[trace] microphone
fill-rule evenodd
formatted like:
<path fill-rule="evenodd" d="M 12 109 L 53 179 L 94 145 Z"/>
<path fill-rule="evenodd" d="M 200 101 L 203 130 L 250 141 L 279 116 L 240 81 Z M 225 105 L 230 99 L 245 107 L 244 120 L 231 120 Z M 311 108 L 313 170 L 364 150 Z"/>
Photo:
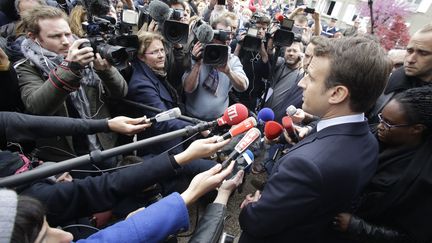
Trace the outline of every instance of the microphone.
<path fill-rule="evenodd" d="M 251 164 L 252 164 L 254 160 L 254 156 L 251 150 L 248 149 L 240 155 L 239 158 L 236 159 L 236 163 L 239 165 L 237 166 L 238 170 L 244 169 L 242 170 L 247 170 Z"/>
<path fill-rule="evenodd" d="M 286 112 L 287 115 L 290 116 L 290 117 L 295 115 L 297 111 L 297 108 L 293 105 L 291 105 L 287 107 Z"/>
<path fill-rule="evenodd" d="M 222 169 L 225 169 L 229 164 L 231 160 L 235 159 L 238 155 L 242 153 L 255 141 L 260 138 L 261 134 L 261 132 L 256 128 L 251 128 L 245 135 L 238 143 L 235 147 L 233 151 L 228 157 L 225 161 L 222 162 Z"/>
<path fill-rule="evenodd" d="M 212 41 L 214 37 L 214 33 L 212 27 L 209 25 L 205 23 L 202 23 L 196 30 L 195 35 L 199 42 L 203 44 L 207 44 L 211 42 Z"/>
<path fill-rule="evenodd" d="M 178 118 L 181 116 L 181 112 L 179 108 L 177 107 L 171 109 L 158 114 L 154 117 L 149 118 L 149 121 L 152 122 L 161 122 L 170 120 Z"/>
<path fill-rule="evenodd" d="M 209 126 L 214 126 L 216 125 L 221 126 L 226 124 L 231 126 L 234 125 L 238 124 L 247 118 L 249 114 L 248 110 L 244 105 L 240 103 L 236 103 L 236 104 L 229 106 L 225 111 L 222 117 L 221 117 L 214 121 L 209 122 Z"/>
<path fill-rule="evenodd" d="M 273 121 L 269 121 L 265 124 L 264 131 L 265 137 L 270 140 L 272 140 L 279 137 L 282 132 L 284 128 L 283 129 L 282 125 L 277 122 Z"/>
<path fill-rule="evenodd" d="M 264 122 L 264 123 L 269 121 L 273 121 L 275 116 L 275 115 L 272 109 L 268 108 L 262 108 L 258 113 L 258 122 L 260 123 Z"/>
<path fill-rule="evenodd" d="M 279 14 L 275 14 L 275 19 L 281 23 L 283 22 L 284 18 L 284 16 L 282 14 L 278 13 Z"/>
<path fill-rule="evenodd" d="M 256 119 L 252 117 L 250 117 L 244 120 L 240 123 L 234 126 L 227 132 L 221 137 L 217 140 L 217 142 L 221 142 L 222 141 L 239 135 L 247 131 L 253 127 L 255 127 L 257 124 Z"/>
<path fill-rule="evenodd" d="M 289 137 L 296 143 L 300 140 L 298 135 L 293 125 L 293 123 L 291 117 L 287 116 L 284 116 L 282 119 L 282 124 L 284 128 L 288 133 Z"/>
<path fill-rule="evenodd" d="M 159 23 L 161 23 L 169 19 L 171 12 L 170 7 L 165 3 L 161 1 L 157 0 L 154 0 L 149 3 L 148 10 L 150 17 Z"/>

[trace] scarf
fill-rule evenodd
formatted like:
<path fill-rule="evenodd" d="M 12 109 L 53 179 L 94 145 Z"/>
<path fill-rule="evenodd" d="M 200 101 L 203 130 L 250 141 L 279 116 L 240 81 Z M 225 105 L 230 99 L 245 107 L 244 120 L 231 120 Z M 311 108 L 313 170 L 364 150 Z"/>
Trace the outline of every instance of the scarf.
<path fill-rule="evenodd" d="M 27 37 L 22 43 L 21 48 L 23 55 L 39 68 L 43 73 L 45 77 L 48 77 L 50 72 L 62 62 L 64 58 L 60 55 L 45 49 L 38 43 Z M 82 77 L 80 81 L 80 85 L 79 89 L 69 94 L 71 101 L 81 118 L 88 119 L 92 119 L 93 117 L 91 113 L 89 100 L 84 90 L 83 86 L 98 88 L 101 95 L 103 87 L 102 83 L 98 76 L 96 75 L 91 68 L 85 68 L 80 71 Z M 90 150 L 100 149 L 101 147 L 99 144 L 95 135 L 88 135 Z M 98 108 L 98 112 L 103 105 L 103 104 Z"/>

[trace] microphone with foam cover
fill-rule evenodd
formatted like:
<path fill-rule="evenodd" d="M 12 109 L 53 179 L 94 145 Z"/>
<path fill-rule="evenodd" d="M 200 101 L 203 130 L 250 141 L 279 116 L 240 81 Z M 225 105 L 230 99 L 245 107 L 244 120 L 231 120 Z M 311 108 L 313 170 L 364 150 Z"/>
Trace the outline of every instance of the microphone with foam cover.
<path fill-rule="evenodd" d="M 276 14 L 275 15 L 275 19 L 281 23 L 283 22 L 284 18 L 284 16 L 282 14 L 278 13 Z"/>
<path fill-rule="evenodd" d="M 149 121 L 152 122 L 161 122 L 170 120 L 178 118 L 181 116 L 181 111 L 178 107 L 174 107 L 176 108 L 173 108 L 164 112 L 158 114 L 154 117 L 149 118 Z"/>
<path fill-rule="evenodd" d="M 258 113 L 258 122 L 262 123 L 263 122 L 273 121 L 275 116 L 275 115 L 272 109 L 268 108 L 262 108 Z"/>
<path fill-rule="evenodd" d="M 209 43 L 213 40 L 214 36 L 214 34 L 213 30 L 211 26 L 205 23 L 203 23 L 196 29 L 195 33 L 196 37 L 200 43 L 204 44 L 208 44 Z"/>
<path fill-rule="evenodd" d="M 287 116 L 284 116 L 282 119 L 282 124 L 284 128 L 287 132 L 289 136 L 292 140 L 292 141 L 296 143 L 300 140 L 298 135 L 294 127 L 291 117 Z"/>
<path fill-rule="evenodd" d="M 233 126 L 230 130 L 217 140 L 217 142 L 218 142 L 237 136 L 247 131 L 253 127 L 255 127 L 257 124 L 256 119 L 252 117 L 249 117 L 238 124 Z"/>
<path fill-rule="evenodd" d="M 216 126 L 214 125 L 222 126 L 226 124 L 232 126 L 232 125 L 236 125 L 243 121 L 244 120 L 249 116 L 249 112 L 247 108 L 243 104 L 239 103 L 237 103 L 228 107 L 225 111 L 222 117 L 221 117 L 216 120 L 209 122 L 209 126 Z"/>
<path fill-rule="evenodd" d="M 265 136 L 268 140 L 272 140 L 279 137 L 281 133 L 282 133 L 284 128 L 283 129 L 282 125 L 277 122 L 273 121 L 268 121 L 265 125 L 264 130 L 264 134 Z"/>
<path fill-rule="evenodd" d="M 171 12 L 170 7 L 165 3 L 161 1 L 157 0 L 154 0 L 149 3 L 148 10 L 150 17 L 159 23 L 161 23 L 169 19 Z"/>
<path fill-rule="evenodd" d="M 288 106 L 286 110 L 286 114 L 289 116 L 294 116 L 297 112 L 297 108 L 293 105 L 289 105 L 291 106 Z"/>

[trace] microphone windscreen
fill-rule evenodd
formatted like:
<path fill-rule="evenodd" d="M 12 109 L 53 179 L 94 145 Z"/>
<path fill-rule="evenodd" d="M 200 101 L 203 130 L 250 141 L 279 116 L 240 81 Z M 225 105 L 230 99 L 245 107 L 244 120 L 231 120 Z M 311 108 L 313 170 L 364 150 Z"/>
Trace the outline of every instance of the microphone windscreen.
<path fill-rule="evenodd" d="M 258 113 L 258 121 L 261 121 L 265 122 L 274 120 L 275 115 L 272 109 L 268 108 L 262 108 Z"/>
<path fill-rule="evenodd" d="M 208 44 L 209 43 L 213 40 L 214 36 L 214 34 L 213 30 L 211 26 L 205 23 L 203 23 L 197 28 L 196 32 L 196 36 L 199 42 L 204 44 Z"/>
<path fill-rule="evenodd" d="M 234 125 L 238 124 L 244 120 L 248 117 L 249 113 L 248 109 L 244 105 L 240 103 L 236 103 L 227 108 L 224 113 L 222 117 L 218 119 L 218 123 L 220 126 L 224 124 L 227 124 L 231 126 Z"/>
<path fill-rule="evenodd" d="M 282 124 L 283 128 L 287 130 L 288 131 L 292 131 L 294 130 L 293 123 L 291 117 L 287 116 L 284 116 L 282 119 Z"/>
<path fill-rule="evenodd" d="M 296 114 L 297 110 L 297 108 L 295 106 L 291 105 L 288 107 L 287 106 L 286 113 L 288 116 L 292 116 Z"/>
<path fill-rule="evenodd" d="M 253 127 L 255 127 L 257 124 L 256 119 L 252 117 L 250 117 L 244 120 L 240 123 L 232 127 L 229 132 L 231 135 L 231 137 L 234 137 L 239 135 L 247 131 Z"/>
<path fill-rule="evenodd" d="M 248 155 L 251 160 L 254 161 L 254 155 L 252 151 L 248 149 L 244 152 L 244 153 Z"/>
<path fill-rule="evenodd" d="M 276 14 L 275 15 L 275 19 L 279 21 L 281 24 L 283 22 L 284 18 L 284 16 L 282 14 L 278 13 Z"/>
<path fill-rule="evenodd" d="M 165 3 L 161 1 L 157 0 L 154 0 L 150 2 L 148 9 L 149 14 L 151 17 L 151 18 L 160 23 L 160 22 L 164 22 L 165 20 L 169 19 L 170 14 L 170 10 L 169 6 Z"/>
<path fill-rule="evenodd" d="M 265 126 L 264 129 L 264 133 L 266 138 L 270 140 L 272 140 L 278 137 L 279 137 L 283 130 L 283 127 L 278 122 L 272 121 L 268 121 Z"/>

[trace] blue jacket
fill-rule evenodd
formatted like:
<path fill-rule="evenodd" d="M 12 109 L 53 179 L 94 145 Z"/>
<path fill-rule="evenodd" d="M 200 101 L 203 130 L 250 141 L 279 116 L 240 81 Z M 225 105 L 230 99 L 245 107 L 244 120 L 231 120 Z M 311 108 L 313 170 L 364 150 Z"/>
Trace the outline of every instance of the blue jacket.
<path fill-rule="evenodd" d="M 108 243 L 112 242 L 115 243 L 121 242 L 136 243 L 151 243 L 162 242 L 167 236 L 189 229 L 189 218 L 186 205 L 181 197 L 178 193 L 173 193 L 168 196 L 121 222 L 118 223 L 96 233 L 86 239 L 77 241 L 77 243 L 101 242 Z"/>
<path fill-rule="evenodd" d="M 259 200 L 255 203 L 251 203 L 240 212 L 239 220 L 243 233 L 239 242 L 269 242 L 291 242 L 296 243 L 341 242 L 332 225 L 333 217 L 344 210 L 348 210 L 361 191 L 373 175 L 376 169 L 378 156 L 378 145 L 376 140 L 369 130 L 367 122 L 357 122 L 330 126 L 316 133 L 310 135 L 296 145 L 276 163 Z"/>
<path fill-rule="evenodd" d="M 129 83 L 129 91 L 127 97 L 129 99 L 165 111 L 177 106 L 177 105 L 167 89 L 148 66 L 137 58 L 132 64 L 133 70 L 133 74 Z M 150 137 L 181 129 L 188 125 L 192 125 L 193 124 L 177 119 L 156 123 L 142 133 L 138 135 L 138 139 L 141 139 Z M 146 154 L 158 154 L 182 142 L 183 138 L 179 138 L 158 144 L 149 148 L 144 148 L 140 152 L 141 155 Z M 154 117 L 157 113 L 148 111 L 144 111 L 144 114 L 148 117 Z M 172 152 L 181 152 L 183 148 L 177 148 Z"/>

